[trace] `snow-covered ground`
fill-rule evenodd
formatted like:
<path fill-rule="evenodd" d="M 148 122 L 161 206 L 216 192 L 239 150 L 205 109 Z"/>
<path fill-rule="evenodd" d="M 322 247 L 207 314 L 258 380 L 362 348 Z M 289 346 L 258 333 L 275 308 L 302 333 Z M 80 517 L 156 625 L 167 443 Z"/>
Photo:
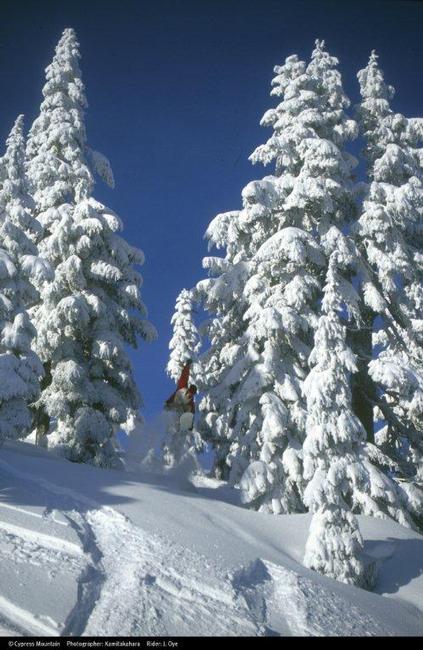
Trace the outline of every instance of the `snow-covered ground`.
<path fill-rule="evenodd" d="M 423 635 L 423 537 L 394 523 L 359 517 L 367 553 L 381 561 L 375 594 L 331 581 L 301 566 L 309 519 L 308 515 L 270 516 L 243 509 L 236 502 L 237 493 L 208 478 L 197 478 L 194 485 L 176 477 L 133 472 L 106 471 L 65 461 L 27 443 L 8 443 L 0 451 L 0 629 L 2 635 L 329 635 Z"/>

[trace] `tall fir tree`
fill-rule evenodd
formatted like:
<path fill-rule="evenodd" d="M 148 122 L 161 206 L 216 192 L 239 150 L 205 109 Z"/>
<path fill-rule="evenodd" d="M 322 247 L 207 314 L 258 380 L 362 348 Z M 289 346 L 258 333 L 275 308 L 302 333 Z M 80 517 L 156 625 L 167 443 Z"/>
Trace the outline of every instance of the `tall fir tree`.
<path fill-rule="evenodd" d="M 131 364 L 126 349 L 126 343 L 136 348 L 138 335 L 148 340 L 155 338 L 155 329 L 145 320 L 146 312 L 140 296 L 141 276 L 133 267 L 143 263 L 143 254 L 117 234 L 123 227 L 117 215 L 92 197 L 94 180 L 88 161 L 112 185 L 112 174 L 106 158 L 90 150 L 86 143 L 84 112 L 87 105 L 79 65 L 79 46 L 73 29 L 66 29 L 57 46 L 53 60 L 47 69 L 40 114 L 31 127 L 27 147 L 27 169 L 36 206 L 36 214 L 45 231 L 39 246 L 40 254 L 49 261 L 54 270 L 54 279 L 42 286 L 40 302 L 32 309 L 32 319 L 37 331 L 35 347 L 44 365 L 45 375 L 42 386 L 42 393 L 36 405 L 38 425 L 48 436 L 49 444 L 58 448 L 70 459 L 105 466 L 115 466 L 117 461 L 113 434 L 119 429 L 130 430 L 134 424 L 141 401 L 133 376 Z"/>
<path fill-rule="evenodd" d="M 301 510 L 305 483 L 301 463 L 302 454 L 301 447 L 305 434 L 306 411 L 301 389 L 307 370 L 319 305 L 319 299 L 327 255 L 332 246 L 345 246 L 340 229 L 354 216 L 354 200 L 351 174 L 356 162 L 343 148 L 344 143 L 356 135 L 356 124 L 344 113 L 349 103 L 343 91 L 341 78 L 336 69 L 337 60 L 325 51 L 323 42 L 317 41 L 310 63 L 297 75 L 289 74 L 290 62 L 288 58 L 288 76 L 282 68 L 275 80 L 283 99 L 276 109 L 265 114 L 263 122 L 273 126 L 274 132 L 268 142 L 254 152 L 252 159 L 266 164 L 274 160 L 278 176 L 279 220 L 276 233 L 267 232 L 267 238 L 253 258 L 254 271 L 246 286 L 250 304 L 245 316 L 249 321 L 248 334 L 263 350 L 264 365 L 270 376 L 270 385 L 260 399 L 264 419 L 256 440 L 260 450 L 258 461 L 253 458 L 239 483 L 253 504 L 274 512 Z M 354 294 L 350 292 L 350 313 L 355 313 Z"/>
<path fill-rule="evenodd" d="M 25 140 L 23 132 L 23 115 L 17 118 L 7 140 L 7 150 L 1 162 L 2 175 L 0 193 L 0 373 L 2 379 L 0 393 L 0 441 L 6 438 L 21 438 L 31 432 L 33 422 L 31 404 L 39 395 L 43 368 L 37 356 L 31 349 L 31 344 L 36 331 L 30 321 L 27 311 L 38 299 L 36 287 L 49 277 L 49 266 L 38 257 L 36 242 L 42 229 L 32 215 L 33 203 L 28 191 L 28 186 L 25 171 Z"/>
<path fill-rule="evenodd" d="M 356 135 L 356 124 L 343 112 L 348 102 L 343 92 L 339 73 L 330 71 L 337 62 L 324 51 L 323 43 L 318 42 L 309 67 L 296 56 L 288 57 L 284 66 L 276 68 L 273 94 L 283 97 L 281 103 L 265 114 L 261 124 L 272 126 L 274 131 L 267 143 L 256 150 L 251 158 L 254 162 L 275 163 L 275 175 L 250 185 L 244 190 L 246 231 L 251 243 L 243 258 L 244 275 L 238 291 L 244 304 L 242 337 L 236 338 L 241 373 L 235 365 L 227 374 L 238 381 L 229 400 L 232 410 L 229 417 L 232 439 L 228 454 L 233 482 L 239 482 L 246 502 L 258 509 L 277 513 L 301 510 L 304 485 L 301 461 L 301 447 L 305 434 L 306 409 L 301 387 L 307 371 L 307 360 L 313 344 L 313 335 L 317 322 L 318 298 L 326 261 L 322 238 L 333 222 L 340 227 L 354 215 L 354 198 L 352 192 L 351 171 L 356 161 L 342 149 L 343 142 Z M 317 59 L 323 72 L 316 73 Z M 239 219 L 233 230 L 240 230 Z"/>
<path fill-rule="evenodd" d="M 392 110 L 390 104 L 395 90 L 386 84 L 377 60 L 377 55 L 373 52 L 366 68 L 358 72 L 362 101 L 358 108 L 358 118 L 363 136 L 370 180 L 364 199 L 362 212 L 356 228 L 357 241 L 367 265 L 369 282 L 363 284 L 363 292 L 374 333 L 371 348 L 371 358 L 368 362 L 369 389 L 364 397 L 373 406 L 376 417 L 384 426 L 376 435 L 382 449 L 391 459 L 398 477 L 404 479 L 399 487 L 401 497 L 414 522 L 422 524 L 423 495 L 417 484 L 423 485 L 423 237 L 423 198 L 422 151 L 423 127 L 421 119 L 408 119 Z"/>

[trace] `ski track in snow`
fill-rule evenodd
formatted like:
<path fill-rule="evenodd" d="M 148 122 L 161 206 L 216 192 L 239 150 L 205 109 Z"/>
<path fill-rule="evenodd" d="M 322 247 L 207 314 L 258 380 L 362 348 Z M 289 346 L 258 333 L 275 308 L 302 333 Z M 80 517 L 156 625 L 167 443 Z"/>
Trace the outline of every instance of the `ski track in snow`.
<path fill-rule="evenodd" d="M 4 461 L 0 461 L 2 470 L 24 481 L 32 482 L 49 495 L 47 501 L 63 512 L 71 525 L 77 531 L 87 561 L 81 568 L 77 602 L 62 631 L 62 635 L 188 635 L 196 634 L 237 635 L 257 634 L 259 630 L 247 606 L 239 607 L 233 587 L 227 576 L 205 558 L 154 535 L 145 535 L 124 516 L 111 508 L 102 506 L 74 491 L 64 489 L 45 480 L 17 470 Z M 60 562 L 61 566 L 77 561 L 74 545 L 70 545 L 73 551 L 72 556 L 57 552 L 63 541 L 55 542 L 47 536 L 8 524 L 3 524 L 3 553 L 15 554 L 16 561 L 26 561 L 33 555 L 32 561 L 54 566 Z M 39 633 L 39 625 L 28 612 L 27 627 L 21 631 L 26 634 Z M 8 625 L 10 611 L 15 607 L 0 600 L 0 626 L 2 614 Z M 56 633 L 54 629 L 42 625 L 43 634 Z M 204 579 L 205 568 L 208 576 L 207 584 Z M 25 617 L 22 613 L 18 620 L 23 621 Z"/>
<path fill-rule="evenodd" d="M 88 562 L 82 567 L 76 606 L 70 615 L 62 633 L 66 635 L 128 635 L 177 634 L 209 633 L 214 628 L 218 634 L 253 634 L 256 630 L 254 622 L 239 616 L 233 602 L 230 582 L 222 586 L 225 576 L 211 572 L 210 584 L 204 585 L 204 569 L 206 560 L 153 536 L 148 538 L 125 517 L 111 508 L 103 507 L 75 492 L 63 489 L 45 480 L 17 471 L 2 460 L 0 465 L 3 470 L 22 480 L 34 482 L 44 491 L 49 493 L 48 503 L 53 502 L 56 509 L 62 510 L 78 534 Z M 13 556 L 16 562 L 33 562 L 53 567 L 59 564 L 65 567 L 79 555 L 75 546 L 4 522 L 0 527 L 3 532 L 0 554 Z M 43 634 L 54 633 L 52 629 L 32 620 L 28 612 L 28 627 L 22 631 L 30 634 L 42 628 Z M 4 600 L 0 602 L 0 609 L 7 622 L 15 607 Z M 63 546 L 73 551 L 72 555 L 57 550 Z M 182 572 L 176 573 L 172 565 L 176 561 Z M 172 612 L 170 618 L 161 616 L 163 611 Z M 24 613 L 16 616 L 12 619 L 25 620 Z M 188 576 L 185 570 L 188 565 L 191 569 Z M 175 610 L 175 600 L 180 606 Z"/>
<path fill-rule="evenodd" d="M 39 477 L 18 470 L 1 459 L 0 468 L 5 472 L 44 493 L 49 507 L 46 516 L 56 523 L 68 524 L 77 533 L 81 546 L 9 523 L 0 523 L 0 557 L 11 557 L 17 562 L 27 562 L 40 565 L 52 573 L 71 571 L 78 573 L 78 593 L 76 603 L 60 631 L 54 621 L 41 620 L 0 596 L 0 634 L 39 635 L 60 634 L 70 636 L 96 635 L 100 636 L 211 635 L 215 636 L 232 635 L 390 635 L 396 632 L 381 627 L 372 617 L 325 587 L 281 566 L 259 559 L 240 569 L 228 574 L 208 559 L 162 537 L 142 531 L 116 510 L 99 504 L 72 490 L 63 488 Z M 65 522 L 56 519 L 57 510 L 65 518 Z"/>

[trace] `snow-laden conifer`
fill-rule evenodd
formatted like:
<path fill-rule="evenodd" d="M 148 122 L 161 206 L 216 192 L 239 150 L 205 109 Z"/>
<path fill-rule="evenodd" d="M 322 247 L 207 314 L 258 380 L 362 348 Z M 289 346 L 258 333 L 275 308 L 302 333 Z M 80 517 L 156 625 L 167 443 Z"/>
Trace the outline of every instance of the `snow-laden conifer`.
<path fill-rule="evenodd" d="M 35 331 L 26 311 L 36 302 L 38 295 L 35 287 L 48 276 L 48 265 L 39 259 L 36 245 L 34 241 L 38 238 L 41 228 L 32 215 L 33 204 L 28 189 L 25 171 L 25 141 L 23 131 L 23 115 L 17 118 L 6 143 L 7 149 L 1 162 L 2 172 L 2 181 L 0 191 L 0 376 L 1 380 L 0 395 L 0 439 L 23 437 L 30 433 L 33 423 L 30 405 L 38 395 L 40 390 L 39 382 L 43 372 L 42 366 L 37 356 L 31 349 L 31 344 Z"/>
<path fill-rule="evenodd" d="M 271 197 L 277 197 L 272 206 L 272 218 L 262 221 L 260 244 L 249 261 L 249 276 L 244 289 L 248 305 L 243 318 L 248 322 L 245 338 L 256 356 L 238 388 L 240 407 L 237 425 L 243 427 L 246 435 L 232 453 L 231 463 L 242 471 L 240 482 L 244 500 L 258 509 L 278 513 L 301 509 L 304 482 L 301 461 L 301 444 L 304 438 L 306 412 L 301 387 L 305 376 L 317 318 L 318 302 L 329 244 L 336 245 L 336 233 L 329 242 L 323 239 L 332 224 L 341 229 L 354 215 L 354 200 L 351 174 L 356 162 L 344 149 L 345 142 L 356 136 L 356 124 L 344 113 L 349 103 L 343 90 L 336 59 L 327 53 L 322 42 L 317 42 L 309 66 L 290 56 L 283 67 L 276 69 L 275 89 L 282 99 L 279 105 L 265 114 L 262 123 L 273 127 L 272 137 L 252 155 L 253 162 L 276 163 Z M 354 311 L 354 292 L 351 291 L 351 310 Z"/>
<path fill-rule="evenodd" d="M 126 343 L 136 347 L 138 335 L 148 340 L 155 336 L 154 328 L 145 320 L 146 313 L 140 294 L 142 278 L 133 266 L 143 263 L 143 252 L 132 247 L 117 233 L 123 228 L 119 216 L 92 197 L 93 179 L 88 162 L 94 156 L 87 146 L 84 122 L 85 94 L 79 67 L 79 46 L 73 29 L 66 29 L 59 42 L 52 62 L 47 69 L 40 114 L 31 127 L 27 146 L 28 172 L 36 205 L 37 218 L 44 228 L 44 235 L 39 245 L 40 254 L 48 260 L 54 269 L 54 280 L 45 284 L 41 291 L 41 300 L 32 311 L 32 318 L 37 330 L 35 348 L 43 362 L 45 371 L 42 394 L 36 406 L 50 444 L 60 448 L 70 459 L 102 465 L 113 465 L 117 461 L 112 435 L 118 428 L 130 429 L 134 423 L 141 400 L 133 378 L 131 363 L 125 349 Z"/>
<path fill-rule="evenodd" d="M 416 522 L 420 519 L 423 506 L 421 491 L 416 488 L 416 483 L 423 480 L 423 254 L 423 200 L 422 151 L 421 146 L 423 135 L 422 120 L 409 119 L 392 111 L 390 103 L 395 90 L 386 84 L 374 51 L 366 68 L 358 73 L 362 98 L 358 111 L 359 121 L 366 144 L 365 150 L 370 180 L 356 232 L 359 244 L 368 265 L 370 281 L 364 284 L 364 298 L 374 317 L 380 315 L 379 321 L 374 319 L 373 358 L 369 364 L 369 373 L 375 387 L 370 396 L 376 408 L 376 416 L 386 424 L 377 436 L 383 450 L 392 459 L 397 475 L 408 480 L 399 485 L 399 495 Z"/>
<path fill-rule="evenodd" d="M 167 366 L 167 373 L 173 380 L 177 381 L 185 364 L 189 359 L 194 360 L 199 350 L 200 346 L 199 334 L 194 321 L 193 314 L 194 309 L 193 304 L 195 299 L 194 292 L 184 289 L 178 295 L 175 306 L 175 311 L 172 317 L 171 322 L 173 330 L 173 334 L 169 344 L 170 356 Z"/>
<path fill-rule="evenodd" d="M 313 514 L 304 559 L 306 566 L 343 582 L 358 585 L 364 585 L 364 566 L 361 559 L 362 541 L 357 521 L 351 510 L 353 485 L 362 483 L 365 475 L 359 461 L 365 432 L 360 422 L 351 409 L 350 374 L 357 370 L 354 356 L 346 344 L 346 332 L 339 315 L 344 307 L 342 300 L 342 280 L 338 268 L 338 256 L 335 251 L 330 258 L 322 304 L 322 310 L 315 336 L 315 344 L 309 359 L 311 370 L 302 388 L 307 399 L 307 435 L 304 445 L 304 474 L 308 484 L 304 494 L 305 503 Z"/>
<path fill-rule="evenodd" d="M 200 348 L 200 337 L 194 319 L 194 304 L 196 300 L 196 291 L 183 289 L 177 297 L 174 313 L 171 320 L 173 335 L 169 344 L 170 356 L 166 369 L 168 374 L 176 383 L 179 379 L 182 371 L 187 362 L 191 360 L 189 385 L 196 382 L 197 355 Z M 202 443 L 201 438 L 198 432 L 181 428 L 180 421 L 181 412 L 167 411 L 164 418 L 165 430 L 161 443 L 164 467 L 175 469 L 177 466 L 182 473 L 184 466 L 188 473 L 193 469 L 200 469 L 195 459 L 196 449 L 201 449 Z"/>
<path fill-rule="evenodd" d="M 295 57 L 289 57 L 273 82 L 282 100 L 276 108 L 267 112 L 261 122 L 274 128 L 271 138 L 252 155 L 253 162 L 269 163 L 274 161 L 277 175 L 278 219 L 274 227 L 264 231 L 264 240 L 251 262 L 251 272 L 246 288 L 249 304 L 245 317 L 248 321 L 247 336 L 261 356 L 261 362 L 256 367 L 265 384 L 260 395 L 261 415 L 257 420 L 258 428 L 256 437 L 260 457 L 252 459 L 241 480 L 244 499 L 263 510 L 281 512 L 301 509 L 301 499 L 304 483 L 301 461 L 301 444 L 304 438 L 306 410 L 301 392 L 314 332 L 322 274 L 326 265 L 325 246 L 321 240 L 332 223 L 342 226 L 354 215 L 351 174 L 356 161 L 342 148 L 346 141 L 356 136 L 356 125 L 344 112 L 349 103 L 342 88 L 341 76 L 336 70 L 337 60 L 325 51 L 323 42 L 318 42 L 307 67 Z"/>

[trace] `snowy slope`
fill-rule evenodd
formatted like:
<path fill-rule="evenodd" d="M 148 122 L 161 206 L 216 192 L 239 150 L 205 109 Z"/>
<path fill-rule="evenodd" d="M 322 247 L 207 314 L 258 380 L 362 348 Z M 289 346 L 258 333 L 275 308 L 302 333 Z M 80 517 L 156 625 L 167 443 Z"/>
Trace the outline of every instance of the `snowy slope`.
<path fill-rule="evenodd" d="M 366 541 L 366 551 L 381 561 L 377 593 L 369 593 L 324 578 L 300 565 L 309 521 L 308 515 L 272 516 L 245 510 L 234 503 L 237 494 L 214 481 L 198 478 L 195 487 L 186 481 L 144 473 L 107 471 L 66 462 L 26 443 L 8 443 L 0 452 L 0 633 L 26 635 L 338 635 L 423 635 L 423 537 L 396 524 L 360 517 L 360 525 Z"/>

